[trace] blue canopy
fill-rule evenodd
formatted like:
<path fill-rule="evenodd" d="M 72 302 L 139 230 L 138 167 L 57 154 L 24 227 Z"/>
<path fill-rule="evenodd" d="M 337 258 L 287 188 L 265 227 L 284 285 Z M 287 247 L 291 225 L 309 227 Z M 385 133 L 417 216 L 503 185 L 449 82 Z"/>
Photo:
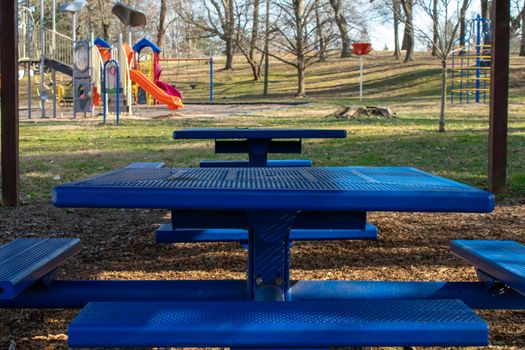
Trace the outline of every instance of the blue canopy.
<path fill-rule="evenodd" d="M 150 40 L 145 37 L 140 40 L 134 45 L 133 46 L 133 50 L 139 54 L 141 50 L 146 47 L 150 47 L 154 53 L 160 53 L 161 51 L 159 47 L 154 43 Z"/>
<path fill-rule="evenodd" d="M 101 37 L 97 37 L 94 41 L 94 45 L 109 49 L 111 48 L 111 45 L 103 39 Z"/>

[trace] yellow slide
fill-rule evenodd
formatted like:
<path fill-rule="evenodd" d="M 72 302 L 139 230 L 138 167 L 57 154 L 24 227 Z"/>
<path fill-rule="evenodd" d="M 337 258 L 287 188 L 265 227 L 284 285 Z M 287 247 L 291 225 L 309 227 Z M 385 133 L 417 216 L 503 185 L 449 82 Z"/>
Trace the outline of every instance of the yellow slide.
<path fill-rule="evenodd" d="M 179 97 L 169 95 L 150 80 L 143 74 L 137 70 L 130 69 L 130 79 L 139 85 L 143 89 L 156 99 L 162 103 L 167 105 L 169 109 L 175 109 L 182 108 L 184 105 Z"/>

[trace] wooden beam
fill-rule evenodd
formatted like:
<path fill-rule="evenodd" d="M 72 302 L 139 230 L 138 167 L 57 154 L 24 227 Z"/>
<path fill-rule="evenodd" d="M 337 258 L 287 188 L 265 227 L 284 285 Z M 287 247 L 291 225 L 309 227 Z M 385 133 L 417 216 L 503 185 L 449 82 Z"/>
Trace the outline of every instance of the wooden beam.
<path fill-rule="evenodd" d="M 508 100 L 509 70 L 510 14 L 510 0 L 494 0 L 492 4 L 492 49 L 491 72 L 491 80 L 489 130 L 489 167 L 488 171 L 489 177 L 489 189 L 495 193 L 502 193 L 506 191 L 507 150 L 508 116 Z"/>
<path fill-rule="evenodd" d="M 1 160 L 2 198 L 4 206 L 17 206 L 19 201 L 19 161 L 18 144 L 19 140 L 18 127 L 19 120 L 18 107 L 18 18 L 18 9 L 17 0 L 2 0 L 0 3 L 0 33 L 1 37 L 0 54 L 0 75 L 1 141 Z"/>

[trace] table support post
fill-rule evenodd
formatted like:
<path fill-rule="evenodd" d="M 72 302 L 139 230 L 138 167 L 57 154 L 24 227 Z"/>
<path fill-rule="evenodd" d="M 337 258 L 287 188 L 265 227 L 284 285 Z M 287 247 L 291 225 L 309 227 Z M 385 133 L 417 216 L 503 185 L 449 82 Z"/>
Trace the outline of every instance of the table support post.
<path fill-rule="evenodd" d="M 271 143 L 271 139 L 248 139 L 249 155 L 249 167 L 267 167 L 267 157 L 269 149 Z"/>
<path fill-rule="evenodd" d="M 289 237 L 292 226 L 298 212 L 264 211 L 257 212 L 249 212 L 247 216 L 249 225 L 249 243 L 248 278 L 247 276 L 249 299 L 258 301 L 271 300 L 278 300 L 283 301 L 289 299 Z"/>

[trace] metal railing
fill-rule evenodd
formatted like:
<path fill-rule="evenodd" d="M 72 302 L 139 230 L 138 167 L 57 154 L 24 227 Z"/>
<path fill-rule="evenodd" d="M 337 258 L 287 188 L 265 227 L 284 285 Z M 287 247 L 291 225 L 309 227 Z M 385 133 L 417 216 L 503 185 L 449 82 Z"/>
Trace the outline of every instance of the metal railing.
<path fill-rule="evenodd" d="M 73 42 L 71 38 L 58 32 L 48 29 L 46 29 L 44 33 L 44 56 L 68 65 L 72 65 L 73 61 L 72 53 L 73 49 Z M 29 52 L 28 53 L 27 36 L 26 31 L 19 31 L 18 36 L 18 48 L 19 60 L 40 59 L 41 51 L 40 42 L 40 34 L 38 30 L 31 32 Z"/>
<path fill-rule="evenodd" d="M 46 30 L 44 37 L 44 55 L 49 58 L 56 60 L 68 65 L 72 65 L 73 61 L 72 53 L 73 49 L 73 42 L 71 38 L 55 31 L 50 30 Z"/>

